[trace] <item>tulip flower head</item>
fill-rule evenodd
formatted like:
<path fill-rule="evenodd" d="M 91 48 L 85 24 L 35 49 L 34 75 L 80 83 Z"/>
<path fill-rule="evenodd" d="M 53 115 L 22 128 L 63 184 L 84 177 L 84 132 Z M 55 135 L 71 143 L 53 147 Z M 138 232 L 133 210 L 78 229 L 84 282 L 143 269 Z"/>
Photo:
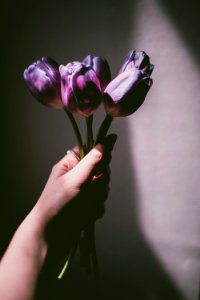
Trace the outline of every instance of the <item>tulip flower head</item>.
<path fill-rule="evenodd" d="M 24 72 L 24 79 L 29 90 L 36 99 L 41 103 L 47 106 L 54 108 L 62 108 L 63 106 L 60 95 L 60 82 L 59 65 L 52 59 L 47 57 L 43 57 L 43 58 L 35 62 L 28 67 Z"/>
<path fill-rule="evenodd" d="M 59 68 L 60 73 L 61 77 L 61 95 L 62 101 L 64 105 L 69 112 L 81 115 L 87 117 L 93 113 L 101 103 L 102 97 L 101 87 L 99 79 L 97 75 L 91 66 L 87 66 L 83 63 L 75 61 L 76 62 L 68 63 L 66 66 L 62 65 Z"/>
<path fill-rule="evenodd" d="M 150 76 L 153 70 L 154 65 L 150 64 L 149 57 L 145 52 L 141 51 L 130 51 L 124 63 L 118 73 L 119 75 L 112 80 L 105 89 L 103 98 L 104 102 L 105 109 L 107 114 L 113 117 L 123 116 L 127 116 L 133 113 L 141 106 L 145 99 L 146 95 L 151 87 L 153 82 Z"/>
<path fill-rule="evenodd" d="M 111 73 L 109 65 L 106 59 L 99 56 L 95 56 L 89 55 L 83 60 L 83 64 L 87 66 L 92 68 L 96 74 L 100 82 L 101 88 L 103 92 L 111 79 Z"/>

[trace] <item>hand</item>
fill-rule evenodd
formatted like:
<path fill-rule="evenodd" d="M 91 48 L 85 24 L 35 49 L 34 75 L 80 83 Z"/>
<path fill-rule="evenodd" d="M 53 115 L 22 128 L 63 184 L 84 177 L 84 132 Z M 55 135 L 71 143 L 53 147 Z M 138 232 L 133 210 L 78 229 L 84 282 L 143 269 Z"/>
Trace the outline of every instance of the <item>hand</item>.
<path fill-rule="evenodd" d="M 111 159 L 111 153 L 116 139 L 116 135 L 110 135 L 99 145 L 92 150 L 80 161 L 72 154 L 68 154 L 56 164 L 53 168 L 47 183 L 41 196 L 37 204 L 39 213 L 47 226 L 45 230 L 49 248 L 50 261 L 65 255 L 73 242 L 80 234 L 81 230 L 90 223 L 103 216 L 104 212 L 104 203 L 108 195 L 110 175 L 109 163 Z M 78 154 L 78 147 L 73 149 Z"/>
<path fill-rule="evenodd" d="M 36 205 L 42 220 L 47 223 L 51 220 L 68 204 L 74 199 L 81 196 L 85 197 L 85 191 L 93 190 L 92 194 L 98 185 L 102 187 L 102 184 L 108 176 L 105 171 L 111 158 L 111 152 L 116 140 L 116 135 L 108 135 L 100 146 L 100 143 L 88 153 L 80 162 L 72 153 L 68 154 L 55 165 L 52 169 L 52 171 L 45 187 Z M 73 151 L 78 152 L 77 146 Z M 97 172 L 98 176 L 94 177 Z"/>

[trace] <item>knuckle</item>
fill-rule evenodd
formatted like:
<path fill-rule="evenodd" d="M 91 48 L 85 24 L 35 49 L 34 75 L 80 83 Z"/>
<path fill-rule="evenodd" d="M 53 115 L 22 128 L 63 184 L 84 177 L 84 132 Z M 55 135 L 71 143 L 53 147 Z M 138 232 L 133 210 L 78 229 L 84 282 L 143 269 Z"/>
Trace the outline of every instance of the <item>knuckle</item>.
<path fill-rule="evenodd" d="M 63 166 L 66 171 L 70 170 L 72 167 L 73 166 L 71 162 L 69 161 L 67 161 L 63 163 Z"/>

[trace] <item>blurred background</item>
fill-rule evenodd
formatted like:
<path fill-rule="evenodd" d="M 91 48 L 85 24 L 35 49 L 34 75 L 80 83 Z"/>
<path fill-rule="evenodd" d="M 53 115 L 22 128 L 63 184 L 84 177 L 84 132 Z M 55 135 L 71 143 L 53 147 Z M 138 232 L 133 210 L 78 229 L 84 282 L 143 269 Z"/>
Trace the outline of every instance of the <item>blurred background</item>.
<path fill-rule="evenodd" d="M 38 103 L 29 93 L 24 83 L 22 75 L 25 68 L 35 60 L 44 56 L 50 56 L 61 64 L 76 60 L 81 60 L 88 54 L 101 55 L 109 61 L 113 78 L 130 49 L 146 51 L 156 67 L 152 75 L 154 84 L 148 95 L 144 104 L 135 114 L 128 117 L 114 119 L 110 132 L 118 133 L 118 140 L 114 149 L 111 166 L 112 174 L 109 197 L 106 203 L 106 211 L 104 217 L 96 223 L 96 236 L 101 278 L 98 282 L 80 270 L 77 256 L 68 277 L 61 282 L 47 282 L 45 287 L 41 287 L 43 299 L 121 299 L 157 300 L 197 300 L 199 291 L 200 265 L 200 141 L 199 135 L 200 129 L 200 41 L 199 34 L 200 22 L 198 1 L 145 0 L 125 1 L 104 0 L 98 1 L 67 1 L 63 0 L 51 1 L 10 1 L 1 5 L 1 138 L 1 156 L 0 249 L 2 254 L 17 227 L 36 202 L 44 186 L 52 167 L 76 142 L 72 130 L 64 112 L 46 108 Z M 102 108 L 95 115 L 96 128 L 105 114 Z"/>

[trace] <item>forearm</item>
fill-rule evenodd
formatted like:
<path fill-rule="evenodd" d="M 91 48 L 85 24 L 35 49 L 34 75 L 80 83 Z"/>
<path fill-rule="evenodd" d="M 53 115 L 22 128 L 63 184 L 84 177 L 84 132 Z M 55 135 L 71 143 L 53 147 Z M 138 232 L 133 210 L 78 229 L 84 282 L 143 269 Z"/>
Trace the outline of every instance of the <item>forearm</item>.
<path fill-rule="evenodd" d="M 18 228 L 10 244 L 0 263 L 0 299 L 9 300 L 29 300 L 33 299 L 38 277 L 47 253 L 47 244 L 44 237 L 45 229 L 47 223 L 40 213 L 36 205 Z"/>

